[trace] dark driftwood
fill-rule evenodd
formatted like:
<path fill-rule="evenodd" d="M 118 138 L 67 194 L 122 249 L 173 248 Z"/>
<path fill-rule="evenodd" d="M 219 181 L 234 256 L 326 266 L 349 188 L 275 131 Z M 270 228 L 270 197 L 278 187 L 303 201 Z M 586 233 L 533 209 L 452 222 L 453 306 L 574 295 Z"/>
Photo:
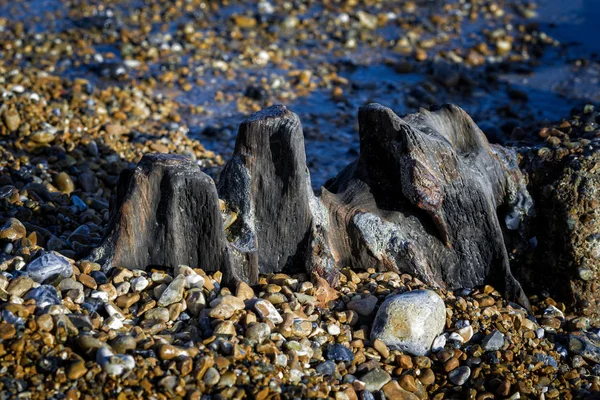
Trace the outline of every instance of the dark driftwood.
<path fill-rule="evenodd" d="M 454 106 L 445 106 L 435 112 L 423 111 L 401 119 L 389 109 L 373 103 L 359 111 L 361 151 L 359 159 L 326 184 L 319 198 L 312 193 L 305 157 L 302 130 L 298 117 L 283 106 L 274 106 L 253 115 L 241 125 L 233 156 L 222 172 L 218 190 L 227 223 L 222 225 L 217 196 L 213 182 L 191 162 L 176 156 L 145 156 L 135 171 L 122 176 L 115 213 L 104 242 L 91 257 L 105 264 L 139 268 L 154 264 L 173 266 L 180 264 L 223 270 L 226 280 L 242 279 L 255 284 L 259 274 L 299 268 L 326 278 L 336 285 L 339 267 L 347 266 L 412 273 L 429 284 L 452 288 L 469 287 L 489 283 L 504 291 L 509 298 L 527 306 L 528 302 L 519 284 L 511 274 L 503 235 L 505 216 L 513 229 L 532 205 L 513 153 L 506 149 L 490 145 L 481 131 L 464 111 Z"/>
<path fill-rule="evenodd" d="M 445 106 L 436 112 L 423 111 L 401 119 L 389 109 L 377 104 L 372 104 L 359 111 L 361 150 L 359 159 L 326 184 L 320 197 L 329 211 L 332 227 L 329 231 L 329 240 L 336 256 L 336 264 L 365 268 L 375 266 L 379 269 L 408 272 L 431 284 L 443 285 L 450 288 L 471 287 L 485 283 L 491 283 L 506 293 L 508 297 L 524 305 L 529 305 L 520 285 L 511 274 L 500 221 L 497 211 L 503 205 L 511 217 L 519 218 L 531 203 L 514 154 L 504 149 L 490 145 L 482 132 L 463 110 L 455 106 Z"/>
<path fill-rule="evenodd" d="M 183 264 L 202 268 L 208 271 L 222 270 L 229 280 L 232 272 L 228 244 L 223 234 L 223 225 L 216 188 L 212 178 L 202 172 L 193 161 L 183 156 L 162 154 L 146 154 L 134 170 L 125 170 L 120 176 L 116 200 L 103 244 L 92 252 L 90 259 L 102 264 L 105 270 L 115 266 L 140 269 L 149 266 L 175 266 Z"/>

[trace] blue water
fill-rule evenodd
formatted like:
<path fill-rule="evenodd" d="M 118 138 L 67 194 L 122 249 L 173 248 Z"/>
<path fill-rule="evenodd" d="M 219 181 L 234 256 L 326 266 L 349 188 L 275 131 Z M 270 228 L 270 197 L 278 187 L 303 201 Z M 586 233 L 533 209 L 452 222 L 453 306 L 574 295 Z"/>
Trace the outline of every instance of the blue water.
<path fill-rule="evenodd" d="M 543 58 L 526 73 L 514 70 L 497 75 L 498 82 L 487 84 L 482 79 L 470 90 L 430 85 L 432 78 L 429 73 L 437 61 L 421 64 L 412 73 L 399 73 L 393 66 L 400 58 L 396 53 L 380 53 L 360 47 L 344 57 L 310 52 L 314 42 L 294 43 L 309 50 L 307 58 L 293 59 L 293 68 L 315 68 L 324 60 L 338 67 L 338 74 L 349 81 L 341 99 L 333 99 L 331 89 L 320 88 L 307 95 L 286 101 L 286 106 L 300 115 L 304 128 L 307 158 L 314 187 L 318 187 L 358 156 L 357 108 L 370 102 L 379 102 L 402 114 L 416 111 L 419 106 L 427 106 L 431 103 L 454 103 L 464 108 L 493 140 L 509 144 L 514 142 L 508 134 L 513 126 L 533 127 L 547 121 L 554 121 L 568 116 L 572 108 L 589 102 L 600 103 L 600 0 L 538 0 L 537 17 L 532 22 L 538 23 L 542 31 L 561 42 L 561 46 L 547 51 Z M 215 92 L 222 91 L 238 97 L 244 93 L 246 83 L 241 80 L 232 82 L 220 77 L 203 76 L 205 84 L 193 87 L 189 92 L 159 86 L 158 91 L 188 106 L 202 106 L 208 111 L 200 115 L 183 115 L 192 135 L 199 138 L 207 148 L 222 154 L 226 160 L 232 151 L 237 127 L 245 116 L 237 110 L 234 103 L 218 103 L 214 101 Z M 71 3 L 58 0 L 0 0 L 0 16 L 23 22 L 26 30 L 33 32 L 59 32 L 76 27 L 76 20 L 71 18 L 73 8 Z M 87 67 L 73 68 L 73 60 L 62 60 L 56 72 L 67 78 L 84 77 L 99 85 L 117 84 Z M 473 35 L 490 21 L 481 20 L 465 24 L 463 31 L 453 39 L 451 46 L 463 47 L 472 44 Z M 232 14 L 253 6 L 238 1 L 210 17 L 225 21 Z M 121 60 L 119 43 L 97 43 L 94 48 L 97 54 L 105 55 L 112 53 L 117 61 Z M 268 79 L 272 75 L 285 76 L 286 72 L 267 67 L 245 71 L 247 76 Z M 126 14 L 135 8 L 148 5 L 143 0 L 128 3 L 114 2 L 117 12 Z M 155 76 L 166 62 L 186 63 L 184 55 L 179 61 L 165 60 L 148 66 L 149 75 Z M 511 90 L 525 92 L 527 100 L 514 99 L 508 94 Z M 419 2 L 420 7 L 430 7 L 433 11 L 444 2 Z M 398 33 L 387 26 L 380 34 L 393 39 Z M 288 39 L 281 33 L 278 45 L 284 49 Z M 314 6 L 305 13 L 319 14 L 320 6 Z M 183 21 L 169 21 L 172 30 Z M 232 55 L 223 54 L 224 60 Z M 318 57 L 332 57 L 323 60 Z"/>

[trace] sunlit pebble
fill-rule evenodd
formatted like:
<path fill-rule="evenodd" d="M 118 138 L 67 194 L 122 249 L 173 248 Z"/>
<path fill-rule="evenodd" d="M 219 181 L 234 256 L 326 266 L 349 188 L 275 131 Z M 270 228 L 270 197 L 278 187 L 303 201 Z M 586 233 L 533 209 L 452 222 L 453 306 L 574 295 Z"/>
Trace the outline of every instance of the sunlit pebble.
<path fill-rule="evenodd" d="M 269 62 L 270 58 L 269 54 L 266 51 L 262 50 L 257 55 L 254 60 L 254 63 L 258 65 L 265 65 Z"/>
<path fill-rule="evenodd" d="M 275 12 L 273 5 L 267 1 L 260 1 L 258 5 L 258 9 L 259 13 L 264 14 L 271 14 Z"/>
<path fill-rule="evenodd" d="M 346 13 L 340 13 L 338 16 L 338 21 L 341 23 L 345 24 L 349 22 L 350 20 L 350 16 Z"/>
<path fill-rule="evenodd" d="M 15 85 L 11 87 L 12 92 L 19 94 L 23 93 L 25 91 L 25 87 L 21 85 Z"/>
<path fill-rule="evenodd" d="M 335 336 L 340 334 L 341 332 L 341 330 L 339 326 L 335 324 L 329 324 L 327 327 L 327 331 L 330 335 Z"/>

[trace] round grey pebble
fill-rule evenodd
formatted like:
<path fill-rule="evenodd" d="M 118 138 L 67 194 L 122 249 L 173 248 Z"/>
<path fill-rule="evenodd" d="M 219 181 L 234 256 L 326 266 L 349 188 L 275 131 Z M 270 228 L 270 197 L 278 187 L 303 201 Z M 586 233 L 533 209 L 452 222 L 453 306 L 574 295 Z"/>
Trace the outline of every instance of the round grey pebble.
<path fill-rule="evenodd" d="M 455 385 L 460 386 L 464 384 L 469 378 L 471 373 L 471 369 L 469 367 L 465 366 L 461 366 L 451 371 L 448 375 L 449 380 Z"/>
<path fill-rule="evenodd" d="M 209 386 L 213 386 L 217 384 L 218 383 L 220 379 L 220 375 L 218 371 L 214 367 L 210 367 L 206 372 L 203 378 L 203 382 L 207 385 Z"/>

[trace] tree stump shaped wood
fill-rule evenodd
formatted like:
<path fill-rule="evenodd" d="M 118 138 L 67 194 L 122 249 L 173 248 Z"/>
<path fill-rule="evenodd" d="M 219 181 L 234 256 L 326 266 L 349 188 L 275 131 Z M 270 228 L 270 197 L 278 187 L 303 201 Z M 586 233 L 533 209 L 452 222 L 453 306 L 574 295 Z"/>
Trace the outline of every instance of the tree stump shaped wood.
<path fill-rule="evenodd" d="M 240 127 L 233 156 L 222 171 L 217 191 L 213 182 L 191 161 L 179 156 L 146 155 L 134 171 L 122 174 L 113 215 L 104 243 L 91 255 L 106 267 L 119 265 L 132 268 L 143 268 L 149 265 L 193 265 L 210 271 L 222 270 L 226 282 L 240 279 L 255 284 L 260 274 L 300 268 L 325 278 L 336 285 L 340 267 L 366 268 L 411 273 L 429 284 L 451 288 L 469 287 L 489 283 L 504 291 L 510 299 L 528 307 L 528 303 L 519 284 L 511 274 L 502 231 L 515 228 L 532 205 L 513 151 L 489 144 L 483 133 L 463 110 L 455 106 L 445 106 L 434 112 L 424 110 L 401 119 L 389 109 L 376 103 L 359 109 L 360 157 L 327 183 L 318 197 L 312 192 L 299 117 L 282 106 L 273 106 L 251 116 Z M 221 211 L 225 214 L 227 223 L 222 222 Z"/>

